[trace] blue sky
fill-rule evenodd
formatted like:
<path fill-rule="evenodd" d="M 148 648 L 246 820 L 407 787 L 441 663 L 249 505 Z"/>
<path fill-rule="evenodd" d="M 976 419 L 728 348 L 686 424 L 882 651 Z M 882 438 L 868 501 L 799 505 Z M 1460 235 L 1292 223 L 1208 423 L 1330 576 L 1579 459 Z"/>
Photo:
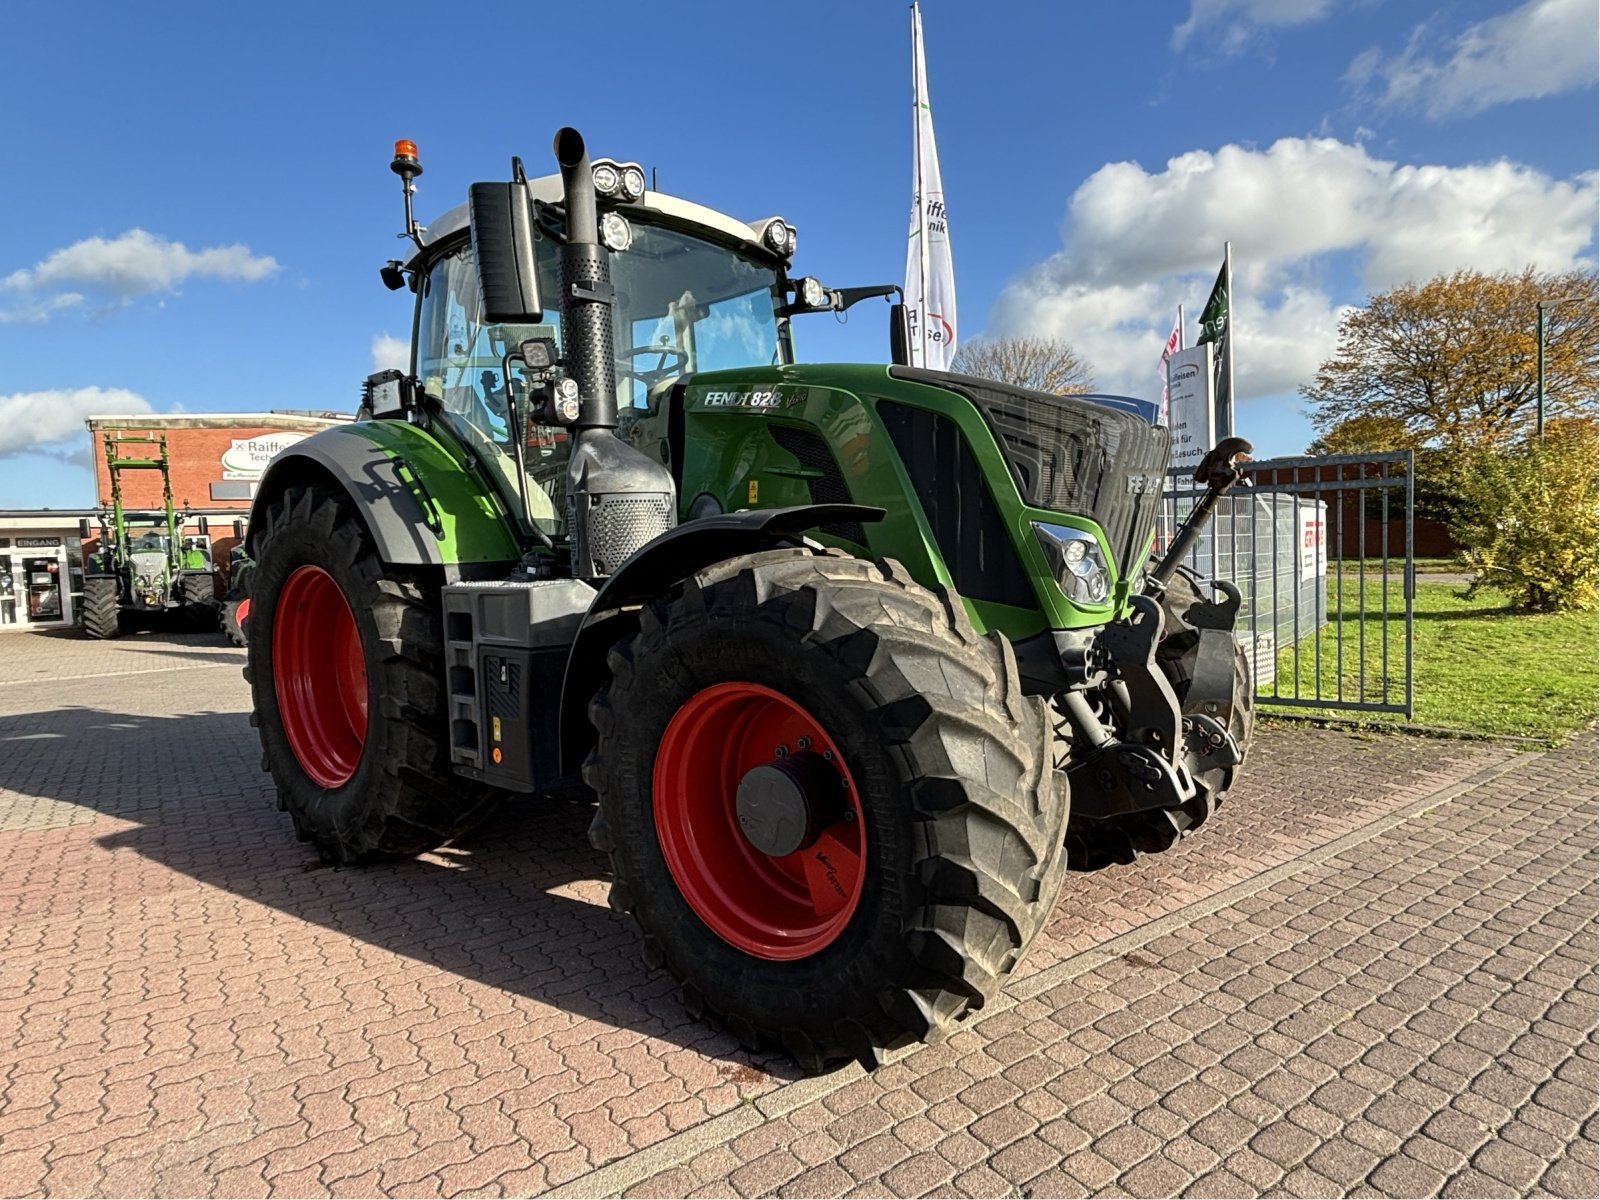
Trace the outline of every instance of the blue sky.
<path fill-rule="evenodd" d="M 83 416 L 91 412 L 350 408 L 385 339 L 408 336 L 408 297 L 383 290 L 376 267 L 401 250 L 399 185 L 387 166 L 395 137 L 415 139 L 425 166 L 417 203 L 422 220 L 461 201 L 471 180 L 505 178 L 512 153 L 544 173 L 555 128 L 576 125 L 596 152 L 657 167 L 661 188 L 750 220 L 778 212 L 799 228 L 798 269 L 837 286 L 902 281 L 912 165 L 908 9 L 900 0 L 814 0 L 806 4 L 612 2 L 593 6 L 322 3 L 15 6 L 6 19 L 13 54 L 0 81 L 6 163 L 0 253 L 0 508 L 90 504 Z M 926 56 L 951 232 L 963 340 L 982 333 L 1063 336 L 1091 365 L 1101 388 L 1147 395 L 1159 389 L 1154 364 L 1180 301 L 1193 324 L 1229 237 L 1233 240 L 1240 429 L 1267 455 L 1302 451 L 1311 434 L 1297 390 L 1332 347 L 1340 311 L 1379 289 L 1452 269 L 1593 266 L 1596 204 L 1596 14 L 1593 0 L 986 0 L 924 0 Z M 878 305 L 865 305 L 847 326 L 817 317 L 799 331 L 804 358 L 883 361 L 887 350 Z M 571 50 L 552 14 L 582 12 L 589 47 Z"/>

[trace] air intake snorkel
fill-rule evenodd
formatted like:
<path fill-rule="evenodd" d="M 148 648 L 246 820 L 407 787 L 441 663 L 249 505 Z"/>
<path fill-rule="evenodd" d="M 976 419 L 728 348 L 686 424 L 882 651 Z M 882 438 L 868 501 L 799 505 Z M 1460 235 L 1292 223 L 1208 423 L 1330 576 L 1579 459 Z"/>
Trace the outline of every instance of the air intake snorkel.
<path fill-rule="evenodd" d="M 567 517 L 573 574 L 581 579 L 609 576 L 632 553 L 676 524 L 676 487 L 668 469 L 613 435 L 618 422 L 613 327 L 614 292 L 610 280 L 609 251 L 599 243 L 596 195 L 590 161 L 581 134 L 566 126 L 555 135 L 554 150 L 562 176 L 567 237 L 559 252 L 563 351 L 567 373 L 580 387 L 580 415 L 572 427 L 573 445 L 567 471 Z"/>

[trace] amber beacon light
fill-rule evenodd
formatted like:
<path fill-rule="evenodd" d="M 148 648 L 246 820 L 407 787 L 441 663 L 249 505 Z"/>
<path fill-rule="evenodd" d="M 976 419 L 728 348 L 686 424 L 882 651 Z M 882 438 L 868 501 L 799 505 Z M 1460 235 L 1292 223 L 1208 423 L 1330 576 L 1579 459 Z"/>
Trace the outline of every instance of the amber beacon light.
<path fill-rule="evenodd" d="M 391 163 L 391 170 L 409 180 L 424 173 L 420 163 L 416 144 L 408 139 L 398 139 L 394 144 L 394 157 Z"/>

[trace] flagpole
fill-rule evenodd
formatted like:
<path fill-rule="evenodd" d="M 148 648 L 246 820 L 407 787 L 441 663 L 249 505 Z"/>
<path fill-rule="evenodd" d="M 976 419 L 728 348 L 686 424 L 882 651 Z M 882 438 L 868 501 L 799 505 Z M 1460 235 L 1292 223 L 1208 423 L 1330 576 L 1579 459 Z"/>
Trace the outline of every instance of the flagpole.
<path fill-rule="evenodd" d="M 1179 335 L 1178 352 L 1187 348 L 1185 344 L 1185 310 L 1184 306 L 1181 302 L 1178 307 L 1178 321 Z"/>
<path fill-rule="evenodd" d="M 919 248 L 919 275 L 917 291 L 917 328 L 915 342 L 915 365 L 927 367 L 926 346 L 928 325 L 927 296 L 930 267 L 927 228 L 927 209 L 922 172 L 923 159 L 920 136 L 922 120 L 921 106 L 926 87 L 922 74 L 923 55 L 921 44 L 920 12 L 917 2 L 911 3 L 912 25 L 914 150 L 915 158 L 914 201 L 916 205 Z"/>
<path fill-rule="evenodd" d="M 1231 240 L 1225 240 L 1225 267 L 1227 282 L 1228 323 L 1226 334 L 1228 400 L 1217 442 L 1234 435 L 1234 408 L 1236 404 L 1236 393 L 1234 383 L 1234 369 L 1235 347 L 1233 343 L 1235 304 L 1231 262 Z"/>

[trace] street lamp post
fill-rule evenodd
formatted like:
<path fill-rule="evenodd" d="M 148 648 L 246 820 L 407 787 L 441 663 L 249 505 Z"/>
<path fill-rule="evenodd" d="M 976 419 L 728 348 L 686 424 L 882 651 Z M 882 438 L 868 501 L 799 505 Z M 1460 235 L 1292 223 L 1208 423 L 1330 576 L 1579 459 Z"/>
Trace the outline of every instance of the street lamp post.
<path fill-rule="evenodd" d="M 1542 299 L 1536 303 L 1537 315 L 1537 371 L 1536 394 L 1536 438 L 1542 442 L 1544 435 L 1545 411 L 1545 315 L 1546 301 Z"/>

